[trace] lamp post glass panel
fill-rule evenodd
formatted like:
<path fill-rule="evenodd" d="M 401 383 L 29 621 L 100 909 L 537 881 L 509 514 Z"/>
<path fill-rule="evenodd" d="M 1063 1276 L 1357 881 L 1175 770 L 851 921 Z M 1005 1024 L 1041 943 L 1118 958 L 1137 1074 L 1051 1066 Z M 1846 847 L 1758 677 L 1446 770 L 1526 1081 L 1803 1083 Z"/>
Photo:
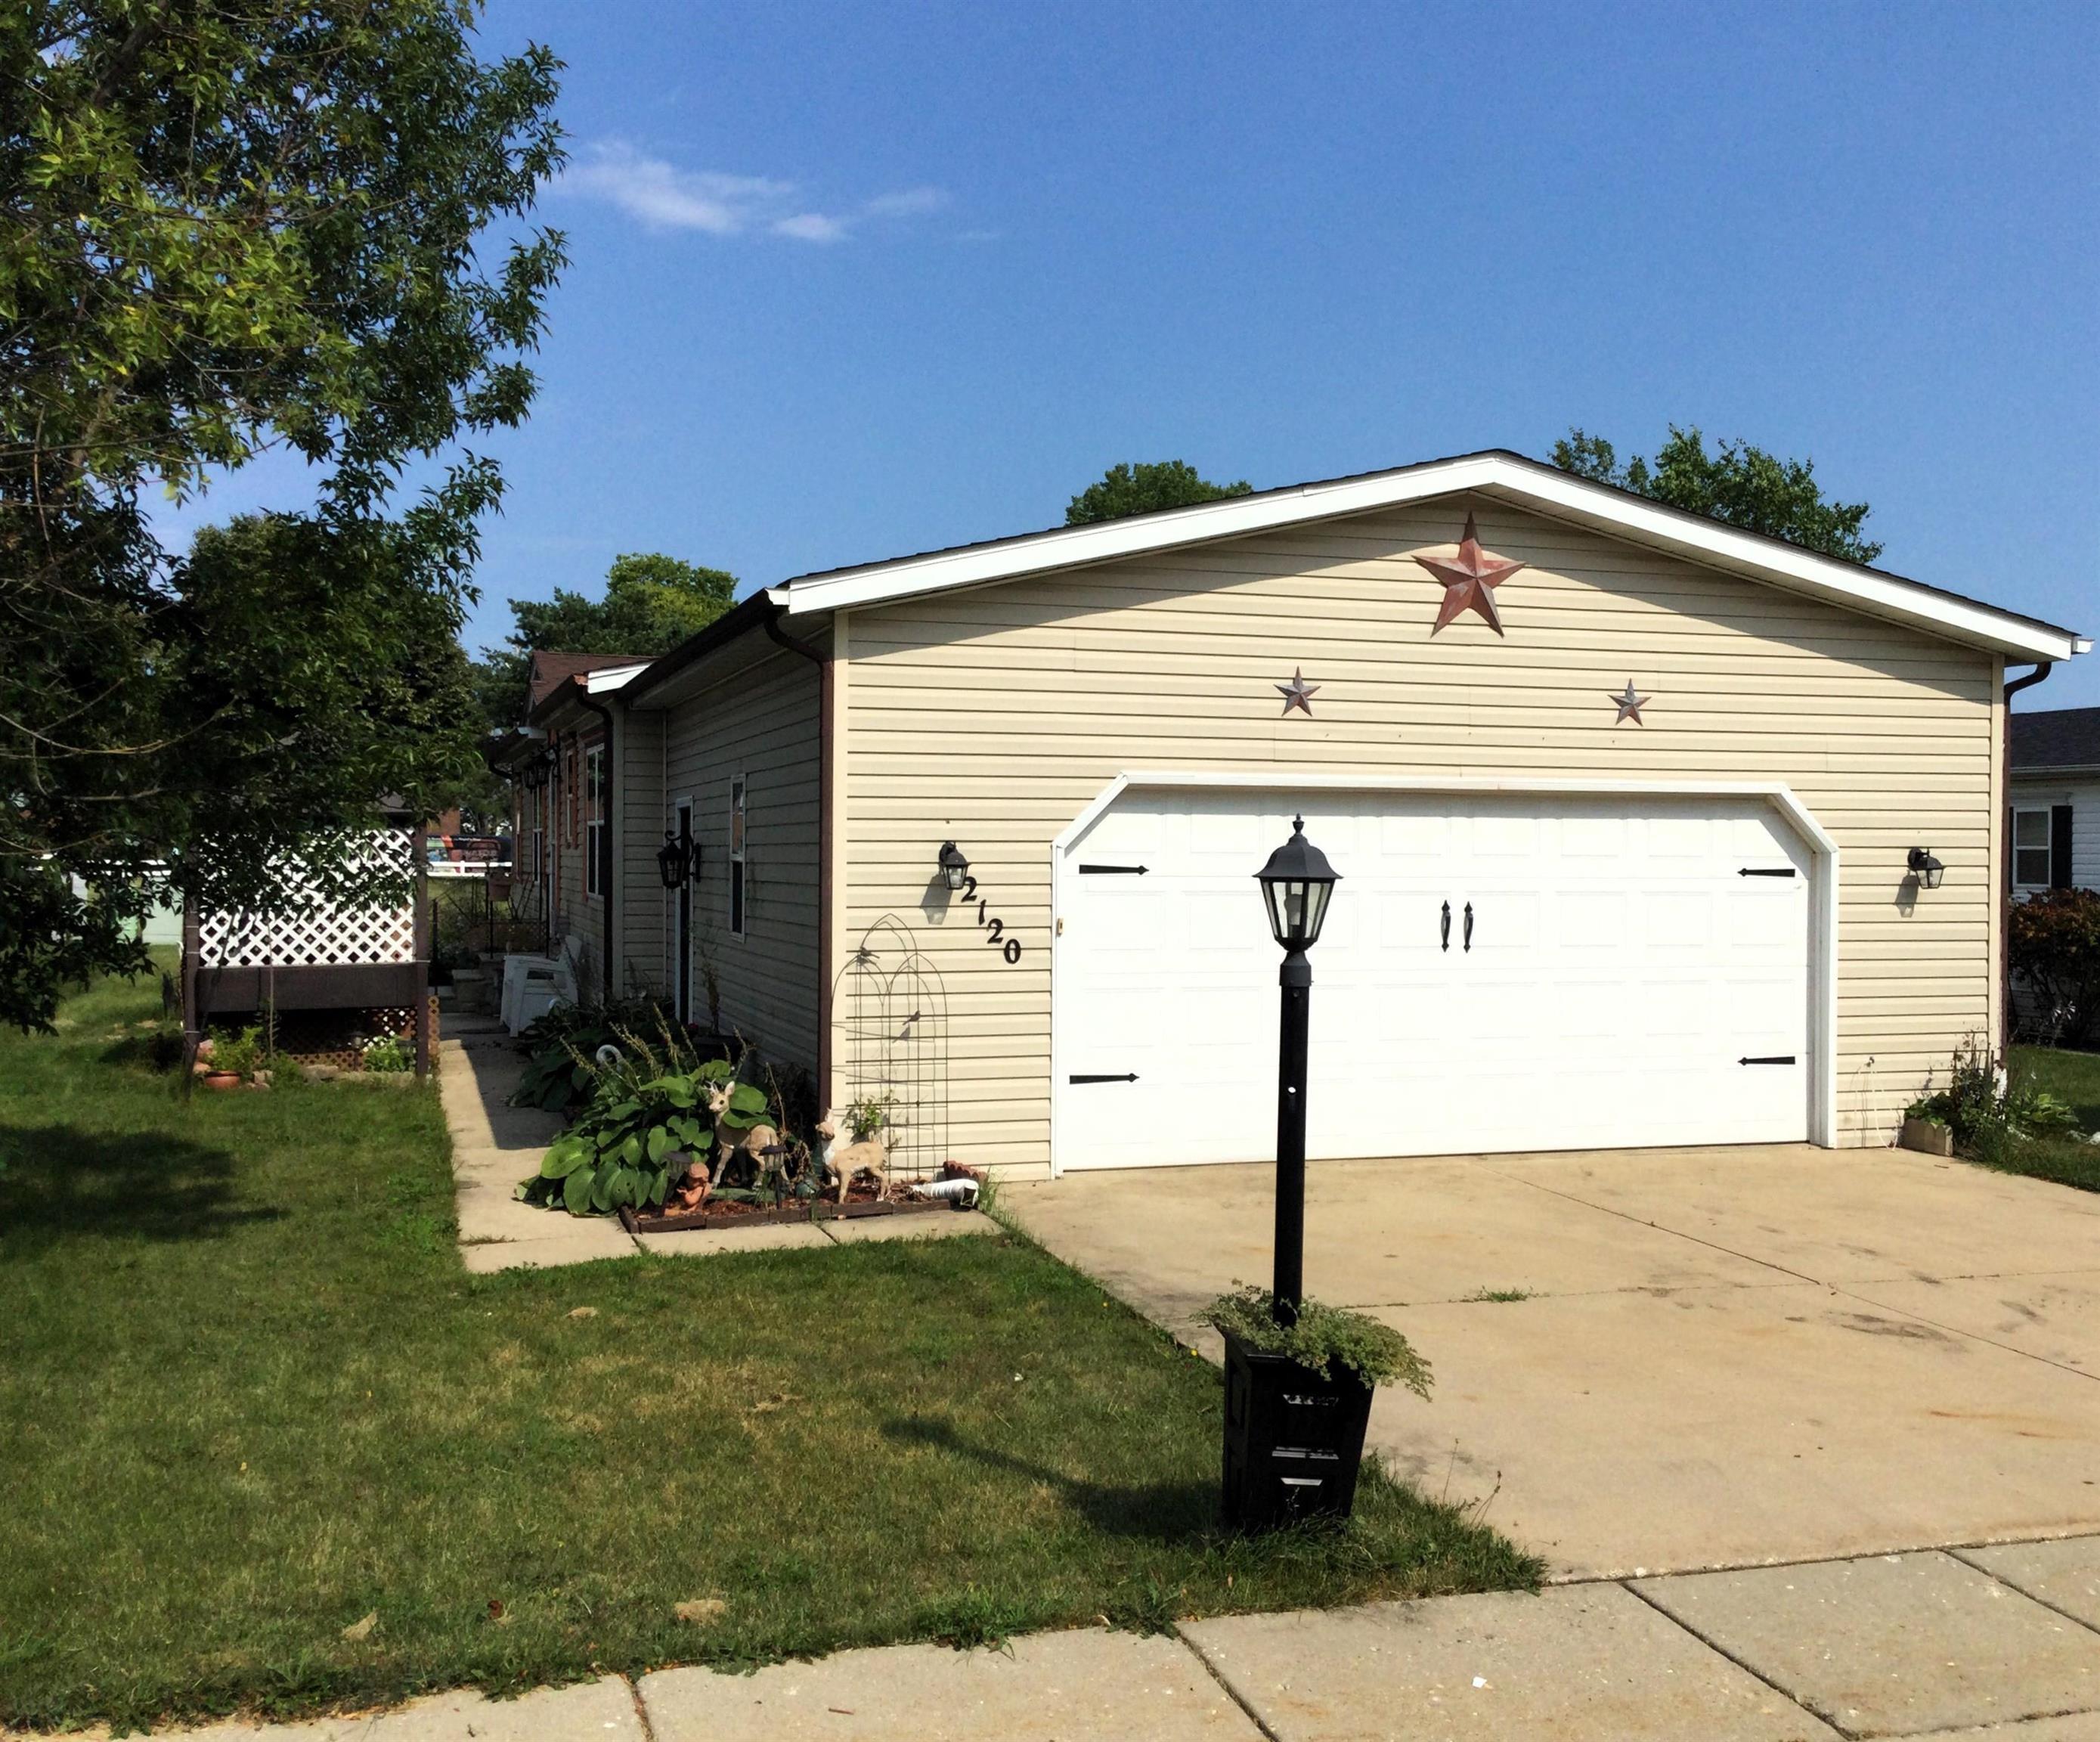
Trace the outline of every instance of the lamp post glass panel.
<path fill-rule="evenodd" d="M 1293 834 L 1258 873 L 1274 940 L 1286 953 L 1280 970 L 1281 1010 L 1273 1302 L 1277 1321 L 1286 1326 L 1295 1323 L 1302 1293 L 1304 1204 L 1310 973 L 1307 950 L 1317 941 L 1335 884 L 1339 878 L 1324 854 L 1305 838 L 1302 815 L 1295 820 Z"/>

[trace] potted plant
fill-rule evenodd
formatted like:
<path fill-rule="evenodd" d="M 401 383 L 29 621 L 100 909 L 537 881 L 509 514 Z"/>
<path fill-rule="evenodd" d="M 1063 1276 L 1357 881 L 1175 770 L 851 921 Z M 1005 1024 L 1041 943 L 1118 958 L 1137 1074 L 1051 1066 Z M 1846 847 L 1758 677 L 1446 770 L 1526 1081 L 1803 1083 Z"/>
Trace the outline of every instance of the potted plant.
<path fill-rule="evenodd" d="M 1346 1518 L 1352 1507 L 1371 1400 L 1377 1384 L 1397 1383 L 1427 1399 L 1432 1380 L 1430 1368 L 1399 1332 L 1367 1315 L 1307 1300 L 1299 1302 L 1295 1324 L 1279 1323 L 1270 1292 L 1244 1284 L 1214 1302 L 1198 1318 L 1220 1333 L 1226 1346 L 1223 1517 L 1229 1527 L 1255 1532 L 1312 1518 Z"/>
<path fill-rule="evenodd" d="M 203 1080 L 206 1088 L 222 1091 L 237 1088 L 256 1071 L 262 1057 L 258 1029 L 250 1028 L 232 1035 L 218 1035 L 199 1045 L 200 1060 L 206 1059 L 206 1047 L 210 1050 Z"/>

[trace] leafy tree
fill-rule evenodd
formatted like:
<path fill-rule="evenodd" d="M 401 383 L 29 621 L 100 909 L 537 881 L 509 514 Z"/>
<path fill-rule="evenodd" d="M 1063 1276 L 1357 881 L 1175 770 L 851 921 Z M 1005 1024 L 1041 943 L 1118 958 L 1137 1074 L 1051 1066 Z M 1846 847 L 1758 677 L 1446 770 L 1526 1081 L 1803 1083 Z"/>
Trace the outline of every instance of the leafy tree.
<path fill-rule="evenodd" d="M 2100 892 L 2083 889 L 2051 890 L 2008 906 L 2007 950 L 2010 969 L 2023 979 L 2040 1009 L 2044 1030 L 2054 1035 L 2060 1028 L 2062 1044 L 2085 1046 L 2100 1037 Z"/>
<path fill-rule="evenodd" d="M 598 599 L 558 588 L 550 601 L 512 600 L 513 631 L 502 646 L 487 649 L 475 671 L 475 685 L 491 730 L 516 726 L 527 710 L 529 655 L 534 650 L 580 653 L 657 655 L 668 651 L 724 614 L 734 603 L 738 578 L 725 571 L 698 566 L 664 554 L 621 554 L 609 567 L 604 597 Z"/>
<path fill-rule="evenodd" d="M 1860 529 L 1871 511 L 1866 503 L 1846 504 L 1826 500 L 1814 478 L 1812 461 L 1782 460 L 1751 444 L 1722 440 L 1710 455 L 1698 428 L 1681 429 L 1674 425 L 1652 462 L 1635 455 L 1620 466 L 1612 443 L 1575 427 L 1553 447 L 1553 463 L 1564 471 L 1754 532 L 1769 534 L 1829 555 L 1867 564 L 1876 560 L 1884 546 L 1861 538 Z"/>
<path fill-rule="evenodd" d="M 1251 487 L 1245 480 L 1220 485 L 1207 480 L 1185 461 L 1175 460 L 1156 463 L 1120 463 L 1109 469 L 1101 479 L 1071 499 L 1065 515 L 1067 525 L 1084 524 L 1251 493 Z"/>
<path fill-rule="evenodd" d="M 477 521 L 501 488 L 493 464 L 466 453 L 407 507 L 393 500 L 405 465 L 525 418 L 545 296 L 562 260 L 558 236 L 532 228 L 484 257 L 482 232 L 526 212 L 562 154 L 551 111 L 558 64 L 545 48 L 483 63 L 470 42 L 475 7 L 451 0 L 40 0 L 0 18 L 0 192 L 9 241 L 0 252 L 0 1015 L 30 1026 L 46 1019 L 64 979 L 139 961 L 125 917 L 140 906 L 139 873 L 163 864 L 189 900 L 216 907 L 265 898 L 274 860 L 367 820 L 382 791 L 427 803 L 473 759 L 477 723 L 450 646 L 470 596 Z M 237 524 L 181 557 L 161 547 L 139 504 L 154 483 L 180 498 L 273 446 L 310 464 L 317 493 L 309 512 Z"/>

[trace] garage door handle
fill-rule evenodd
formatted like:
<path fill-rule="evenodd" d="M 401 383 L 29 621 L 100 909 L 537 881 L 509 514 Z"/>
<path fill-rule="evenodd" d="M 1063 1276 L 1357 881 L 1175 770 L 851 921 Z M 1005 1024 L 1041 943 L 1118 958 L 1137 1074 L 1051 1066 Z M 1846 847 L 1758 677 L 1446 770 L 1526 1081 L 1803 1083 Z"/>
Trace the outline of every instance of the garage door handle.
<path fill-rule="evenodd" d="M 1447 900 L 1442 904 L 1440 927 L 1441 947 L 1445 952 L 1448 952 L 1451 926 L 1451 908 Z"/>
<path fill-rule="evenodd" d="M 1464 908 L 1463 949 L 1469 953 L 1472 940 L 1474 926 L 1474 913 L 1472 905 L 1468 900 Z"/>
<path fill-rule="evenodd" d="M 1790 1066 L 1798 1063 L 1797 1055 L 1745 1056 L 1739 1059 L 1739 1064 L 1745 1066 L 1762 1065 Z"/>
<path fill-rule="evenodd" d="M 1068 1077 L 1068 1082 L 1076 1085 L 1093 1084 L 1110 1082 L 1134 1082 L 1139 1080 L 1136 1072 L 1118 1074 L 1073 1074 Z"/>

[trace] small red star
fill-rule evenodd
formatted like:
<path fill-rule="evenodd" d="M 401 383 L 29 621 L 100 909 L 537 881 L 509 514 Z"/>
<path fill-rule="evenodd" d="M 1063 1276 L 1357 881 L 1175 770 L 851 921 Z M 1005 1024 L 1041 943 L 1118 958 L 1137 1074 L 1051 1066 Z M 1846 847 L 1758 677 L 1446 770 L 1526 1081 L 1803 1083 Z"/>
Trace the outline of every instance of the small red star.
<path fill-rule="evenodd" d="M 1485 552 L 1478 542 L 1474 516 L 1470 511 L 1456 558 L 1436 558 L 1418 555 L 1414 559 L 1443 583 L 1446 591 L 1432 633 L 1435 634 L 1467 609 L 1478 613 L 1499 636 L 1504 634 L 1490 590 L 1525 567 L 1524 564 L 1494 556 Z"/>

